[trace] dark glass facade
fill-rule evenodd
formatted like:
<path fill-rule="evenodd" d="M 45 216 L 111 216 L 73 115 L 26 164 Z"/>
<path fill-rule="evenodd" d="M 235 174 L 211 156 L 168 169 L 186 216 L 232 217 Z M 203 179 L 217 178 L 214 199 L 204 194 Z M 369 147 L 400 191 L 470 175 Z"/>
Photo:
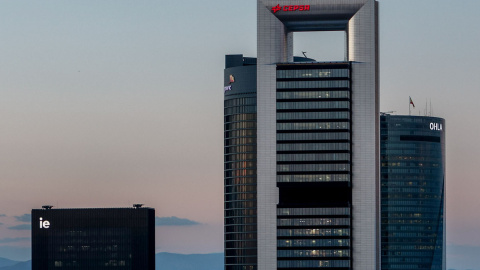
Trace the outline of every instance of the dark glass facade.
<path fill-rule="evenodd" d="M 276 108 L 277 122 L 277 168 L 276 173 L 279 192 L 279 203 L 277 207 L 277 269 L 351 269 L 351 201 L 352 195 L 350 182 L 351 178 L 351 65 L 347 62 L 340 63 L 301 63 L 277 65 L 277 104 Z"/>
<path fill-rule="evenodd" d="M 403 269 L 440 270 L 445 269 L 445 217 L 444 213 L 445 199 L 445 123 L 444 119 L 433 117 L 387 115 L 381 115 L 381 269 Z"/>
<path fill-rule="evenodd" d="M 257 136 L 256 91 L 256 58 L 245 58 L 241 55 L 226 55 L 226 63 L 224 85 L 224 141 L 224 192 L 225 256 L 225 270 L 257 270 L 257 187 L 256 154 L 257 150 L 256 141 Z"/>
<path fill-rule="evenodd" d="M 108 269 L 155 270 L 155 226 L 154 222 L 155 214 L 152 208 L 101 208 L 97 209 L 32 209 L 32 270 L 63 269 L 76 269 L 95 270 Z"/>

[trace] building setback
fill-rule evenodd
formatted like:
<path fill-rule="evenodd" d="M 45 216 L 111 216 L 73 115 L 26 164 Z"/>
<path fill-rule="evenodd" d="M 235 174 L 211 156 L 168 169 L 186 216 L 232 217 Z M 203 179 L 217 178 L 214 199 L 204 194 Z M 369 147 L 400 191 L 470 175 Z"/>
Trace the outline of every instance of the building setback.
<path fill-rule="evenodd" d="M 381 248 L 382 270 L 398 269 L 445 270 L 445 194 L 445 119 L 434 117 L 393 115 L 383 114 L 381 118 Z"/>
<path fill-rule="evenodd" d="M 310 0 L 307 5 L 294 5 L 289 1 L 259 0 L 257 8 L 258 59 L 245 58 L 240 55 L 227 55 L 224 79 L 225 109 L 225 270 L 316 269 L 379 269 L 379 122 L 378 99 L 378 2 L 371 0 Z M 345 62 L 320 62 L 310 59 L 293 57 L 293 33 L 303 31 L 345 31 L 347 41 Z"/>
<path fill-rule="evenodd" d="M 67 209 L 53 209 L 46 207 L 45 209 L 32 209 L 32 270 L 61 269 L 80 269 L 91 270 L 110 269 L 155 270 L 155 229 L 154 221 L 155 213 L 154 209 L 137 207 L 131 208 Z"/>

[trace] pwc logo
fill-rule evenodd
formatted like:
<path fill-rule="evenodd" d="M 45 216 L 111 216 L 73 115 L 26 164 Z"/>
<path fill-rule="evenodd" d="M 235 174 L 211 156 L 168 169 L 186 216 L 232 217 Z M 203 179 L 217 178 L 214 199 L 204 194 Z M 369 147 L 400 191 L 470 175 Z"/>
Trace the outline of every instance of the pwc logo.
<path fill-rule="evenodd" d="M 41 218 L 40 216 L 39 221 L 40 229 L 44 228 L 47 229 L 50 227 L 50 222 L 47 220 L 43 220 L 42 216 Z"/>
<path fill-rule="evenodd" d="M 288 5 L 280 6 L 278 3 L 277 6 L 272 7 L 272 12 L 275 13 L 279 11 L 283 11 L 287 12 L 290 11 L 309 11 L 310 9 L 310 5 Z"/>

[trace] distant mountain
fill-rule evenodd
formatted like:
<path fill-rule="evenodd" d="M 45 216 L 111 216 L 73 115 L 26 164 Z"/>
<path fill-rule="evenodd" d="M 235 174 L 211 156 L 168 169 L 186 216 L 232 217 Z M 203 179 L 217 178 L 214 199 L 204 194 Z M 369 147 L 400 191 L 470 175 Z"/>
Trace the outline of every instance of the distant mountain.
<path fill-rule="evenodd" d="M 159 270 L 223 270 L 224 266 L 224 253 L 197 254 L 181 254 L 169 253 L 163 252 L 165 253 L 156 253 L 156 269 Z"/>
<path fill-rule="evenodd" d="M 156 253 L 156 269 L 159 270 L 223 270 L 224 258 L 223 253 L 197 254 L 183 254 L 167 253 Z M 21 262 L 14 261 L 2 258 L 0 258 L 0 270 L 31 270 L 31 261 Z"/>
<path fill-rule="evenodd" d="M 32 266 L 31 261 L 27 261 L 25 262 L 15 262 L 15 264 L 10 266 L 0 267 L 0 270 L 31 270 Z"/>
<path fill-rule="evenodd" d="M 10 259 L 2 258 L 0 256 L 0 268 L 7 266 L 9 266 L 19 263 L 18 261 L 8 260 Z"/>

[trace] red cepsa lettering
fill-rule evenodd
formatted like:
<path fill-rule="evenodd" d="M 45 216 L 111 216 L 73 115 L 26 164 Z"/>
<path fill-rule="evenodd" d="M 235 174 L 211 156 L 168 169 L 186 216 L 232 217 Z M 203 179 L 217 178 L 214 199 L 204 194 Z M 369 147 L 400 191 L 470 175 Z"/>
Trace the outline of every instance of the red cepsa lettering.
<path fill-rule="evenodd" d="M 281 5 L 279 5 L 272 7 L 272 9 L 273 13 L 277 13 L 276 12 L 281 10 L 284 11 L 309 11 L 310 9 L 310 5 L 286 5 L 282 7 L 279 6 Z"/>
<path fill-rule="evenodd" d="M 305 11 L 310 10 L 310 5 L 288 5 L 283 7 L 283 11 Z"/>

